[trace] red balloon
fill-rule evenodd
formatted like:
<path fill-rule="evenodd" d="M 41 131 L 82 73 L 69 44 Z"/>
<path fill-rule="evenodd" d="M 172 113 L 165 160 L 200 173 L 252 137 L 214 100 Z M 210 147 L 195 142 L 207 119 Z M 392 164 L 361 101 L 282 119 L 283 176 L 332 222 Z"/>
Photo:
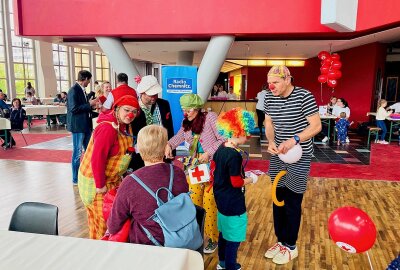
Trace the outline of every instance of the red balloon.
<path fill-rule="evenodd" d="M 340 60 L 340 58 L 339 54 L 335 53 L 331 54 L 331 59 L 334 60 Z"/>
<path fill-rule="evenodd" d="M 335 79 L 338 79 L 342 77 L 342 72 L 339 70 L 334 70 L 336 73 L 337 78 Z"/>
<path fill-rule="evenodd" d="M 335 88 L 337 85 L 338 84 L 336 79 L 328 79 L 327 81 L 327 85 L 332 88 Z"/>
<path fill-rule="evenodd" d="M 324 66 L 323 65 L 320 69 L 321 74 L 327 74 L 329 71 L 329 67 Z"/>
<path fill-rule="evenodd" d="M 318 58 L 321 60 L 325 60 L 329 55 L 330 57 L 330 53 L 326 51 L 322 51 L 318 53 Z"/>
<path fill-rule="evenodd" d="M 341 75 L 341 74 L 340 70 L 333 70 L 335 69 L 331 70 L 327 73 L 327 78 L 331 80 L 334 80 L 339 78 L 339 73 L 337 72 L 340 72 L 340 77 Z"/>
<path fill-rule="evenodd" d="M 328 229 L 332 240 L 343 250 L 350 253 L 360 253 L 369 250 L 373 246 L 376 239 L 376 228 L 373 222 L 365 212 L 355 207 L 342 207 L 335 210 L 330 216 L 328 222 Z"/>
<path fill-rule="evenodd" d="M 334 60 L 333 62 L 332 60 L 332 67 L 333 69 L 337 69 L 337 70 L 341 68 L 342 67 L 342 63 L 338 60 Z"/>
<path fill-rule="evenodd" d="M 327 57 L 324 61 L 323 59 L 323 64 L 321 65 L 326 66 L 330 67 L 332 63 L 332 58 L 331 57 Z"/>
<path fill-rule="evenodd" d="M 318 76 L 318 81 L 321 83 L 326 83 L 328 78 L 327 75 L 323 74 L 322 74 Z"/>

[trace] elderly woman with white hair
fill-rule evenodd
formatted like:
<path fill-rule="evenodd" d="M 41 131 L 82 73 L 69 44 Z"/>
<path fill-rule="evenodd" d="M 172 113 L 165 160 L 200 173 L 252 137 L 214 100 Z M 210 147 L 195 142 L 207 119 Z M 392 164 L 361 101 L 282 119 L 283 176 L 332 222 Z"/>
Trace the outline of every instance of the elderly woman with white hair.
<path fill-rule="evenodd" d="M 128 175 L 123 181 L 118 190 L 108 221 L 108 230 L 110 234 L 116 234 L 120 231 L 127 220 L 131 218 L 131 223 L 128 242 L 140 244 L 153 245 L 153 243 L 146 235 L 141 226 L 145 227 L 162 246 L 164 243 L 164 238 L 162 230 L 159 224 L 149 218 L 158 207 L 156 201 L 149 193 L 144 190 L 142 186 Z M 182 193 L 188 192 L 188 187 L 185 174 L 179 167 L 172 165 L 163 162 L 164 154 L 164 150 L 168 140 L 166 129 L 157 125 L 150 125 L 141 129 L 138 134 L 137 143 L 137 147 L 146 166 L 137 170 L 134 173 L 141 181 L 155 193 L 160 187 L 169 187 L 171 168 L 173 169 L 173 177 L 172 194 L 176 196 Z M 167 201 L 167 196 L 166 192 L 162 192 L 158 195 L 163 201 Z"/>

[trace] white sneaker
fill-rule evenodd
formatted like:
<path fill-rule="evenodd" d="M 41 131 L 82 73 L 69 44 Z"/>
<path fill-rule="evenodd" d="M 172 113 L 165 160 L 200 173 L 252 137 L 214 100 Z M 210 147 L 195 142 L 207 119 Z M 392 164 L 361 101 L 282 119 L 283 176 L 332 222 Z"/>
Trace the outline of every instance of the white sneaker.
<path fill-rule="evenodd" d="M 276 244 L 267 250 L 264 256 L 267 258 L 271 259 L 275 257 L 279 252 L 283 247 L 284 249 L 284 247 L 281 242 L 277 242 Z"/>
<path fill-rule="evenodd" d="M 379 142 L 381 143 L 379 144 L 383 144 L 386 145 L 390 143 L 384 140 Z"/>
<path fill-rule="evenodd" d="M 326 143 L 329 139 L 326 135 L 322 140 L 323 143 Z"/>
<path fill-rule="evenodd" d="M 278 254 L 273 258 L 273 262 L 277 264 L 285 264 L 298 257 L 298 250 L 297 246 L 294 250 L 292 250 L 289 248 L 284 246 L 284 248 L 280 250 Z"/>

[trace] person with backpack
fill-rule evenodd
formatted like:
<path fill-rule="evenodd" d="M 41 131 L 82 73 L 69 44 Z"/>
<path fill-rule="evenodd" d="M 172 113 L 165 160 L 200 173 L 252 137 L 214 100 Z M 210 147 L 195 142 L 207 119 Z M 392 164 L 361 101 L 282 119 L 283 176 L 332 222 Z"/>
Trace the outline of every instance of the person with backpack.
<path fill-rule="evenodd" d="M 220 146 L 216 152 L 210 166 L 212 174 L 215 200 L 217 205 L 218 213 L 217 213 L 219 236 L 218 245 L 218 254 L 219 262 L 216 269 L 239 270 L 242 266 L 236 261 L 238 249 L 241 242 L 245 241 L 247 225 L 248 221 L 247 216 L 245 200 L 244 185 L 257 182 L 257 176 L 246 177 L 244 172 L 243 157 L 246 153 L 237 146 L 246 142 L 251 130 L 255 127 L 254 113 L 239 108 L 235 108 L 218 116 L 217 125 L 218 132 L 228 140 Z"/>
<path fill-rule="evenodd" d="M 145 230 L 149 231 L 159 244 L 164 246 L 164 238 L 163 231 L 159 224 L 151 218 L 158 207 L 157 202 L 153 196 L 148 192 L 136 181 L 129 175 L 124 178 L 119 188 L 107 223 L 109 234 L 116 234 L 120 231 L 127 220 L 131 218 L 131 223 L 128 241 L 131 243 L 151 245 L 155 245 L 146 235 Z M 171 190 L 173 196 L 188 192 L 188 185 L 185 174 L 179 167 L 172 165 L 163 162 L 164 154 L 164 150 L 168 140 L 167 134 L 167 130 L 163 127 L 155 125 L 150 125 L 141 129 L 138 134 L 137 141 L 137 147 L 145 164 L 143 168 L 138 169 L 134 173 L 152 192 L 156 193 L 159 188 L 168 188 L 170 183 L 171 169 L 173 169 L 173 182 Z M 158 195 L 163 202 L 167 202 L 167 191 L 161 190 Z M 174 216 L 174 219 L 179 220 L 180 216 Z"/>
<path fill-rule="evenodd" d="M 182 122 L 182 126 L 176 135 L 170 139 L 166 147 L 165 157 L 173 159 L 173 150 L 177 148 L 180 144 L 184 142 L 190 145 L 189 150 L 189 159 L 197 160 L 196 164 L 183 164 L 188 168 L 198 164 L 207 164 L 212 160 L 214 154 L 218 148 L 226 140 L 217 132 L 216 125 L 217 115 L 213 112 L 203 112 L 202 110 L 204 103 L 199 95 L 195 94 L 183 94 L 180 99 L 180 103 L 184 117 Z M 205 225 L 205 234 L 208 238 L 208 242 L 203 251 L 206 254 L 212 254 L 217 248 L 218 235 L 217 222 L 217 210 L 214 197 L 214 191 L 209 181 L 201 184 L 189 184 L 189 188 L 192 193 L 191 196 L 193 203 L 206 210 Z"/>

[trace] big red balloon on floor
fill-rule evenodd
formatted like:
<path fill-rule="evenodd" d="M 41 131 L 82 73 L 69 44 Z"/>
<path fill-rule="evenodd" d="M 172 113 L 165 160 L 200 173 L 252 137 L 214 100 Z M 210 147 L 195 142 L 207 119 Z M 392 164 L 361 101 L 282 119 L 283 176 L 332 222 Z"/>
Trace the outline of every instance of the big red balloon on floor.
<path fill-rule="evenodd" d="M 342 207 L 337 209 L 329 216 L 328 227 L 331 238 L 340 248 L 350 253 L 360 253 L 369 250 L 373 246 L 376 239 L 376 229 L 375 225 L 367 213 L 366 213 L 360 209 L 353 207 Z"/>

